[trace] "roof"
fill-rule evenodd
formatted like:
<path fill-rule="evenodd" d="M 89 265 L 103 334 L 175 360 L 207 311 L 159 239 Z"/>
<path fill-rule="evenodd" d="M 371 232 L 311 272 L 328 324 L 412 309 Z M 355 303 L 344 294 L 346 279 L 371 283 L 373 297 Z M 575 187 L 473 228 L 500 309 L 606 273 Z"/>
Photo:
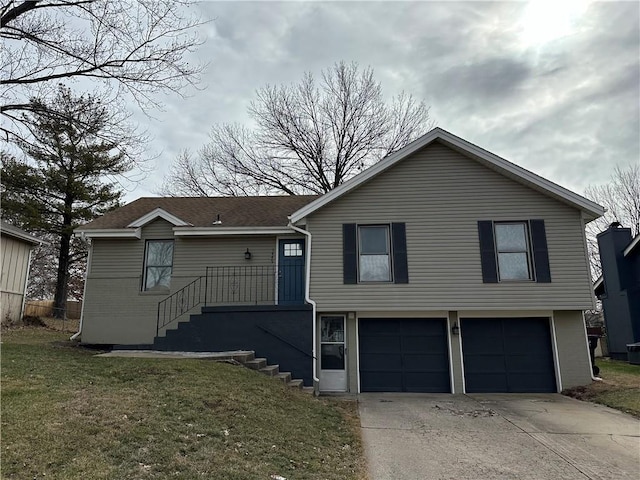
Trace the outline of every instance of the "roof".
<path fill-rule="evenodd" d="M 339 186 L 333 190 L 302 207 L 291 216 L 292 223 L 297 223 L 312 213 L 344 195 L 380 174 L 417 151 L 436 141 L 442 143 L 492 169 L 516 181 L 565 203 L 584 212 L 586 221 L 590 221 L 603 215 L 605 211 L 604 207 L 529 171 L 456 136 L 440 128 L 435 128 L 429 132 L 398 151 L 386 157 L 373 166 Z"/>
<path fill-rule="evenodd" d="M 5 235 L 21 240 L 26 243 L 33 245 L 47 244 L 48 243 L 30 234 L 25 231 L 10 224 L 4 221 L 0 221 L 0 230 L 4 236 Z"/>
<path fill-rule="evenodd" d="M 75 231 L 90 233 L 94 230 L 107 230 L 139 227 L 159 217 L 171 222 L 176 226 L 188 228 L 193 227 L 284 227 L 288 226 L 288 215 L 317 198 L 314 194 L 305 196 L 264 196 L 242 197 L 143 197 L 104 215 L 80 227 Z M 220 223 L 214 224 L 219 219 Z"/>

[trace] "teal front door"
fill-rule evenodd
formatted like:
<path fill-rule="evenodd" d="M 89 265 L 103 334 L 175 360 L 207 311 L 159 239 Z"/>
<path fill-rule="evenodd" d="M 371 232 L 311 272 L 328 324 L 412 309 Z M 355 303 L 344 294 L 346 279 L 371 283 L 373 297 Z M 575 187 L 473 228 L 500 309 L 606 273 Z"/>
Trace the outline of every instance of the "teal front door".
<path fill-rule="evenodd" d="M 279 249 L 278 262 L 278 305 L 291 305 L 304 303 L 305 293 L 305 241 L 302 239 L 280 239 L 278 249 Z"/>

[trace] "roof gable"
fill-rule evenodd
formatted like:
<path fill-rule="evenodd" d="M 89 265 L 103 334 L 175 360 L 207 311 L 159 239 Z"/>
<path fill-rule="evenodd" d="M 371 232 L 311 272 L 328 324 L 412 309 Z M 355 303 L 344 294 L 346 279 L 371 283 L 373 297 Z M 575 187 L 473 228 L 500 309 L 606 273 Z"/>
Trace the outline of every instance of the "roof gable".
<path fill-rule="evenodd" d="M 290 217 L 291 223 L 297 223 L 312 213 L 339 198 L 386 171 L 414 153 L 432 143 L 438 141 L 466 156 L 471 158 L 503 175 L 552 197 L 584 212 L 587 220 L 592 220 L 604 214 L 604 208 L 597 204 L 573 192 L 506 160 L 439 128 L 435 128 L 423 136 L 396 152 L 383 159 L 378 163 L 329 192 L 298 210 Z"/>
<path fill-rule="evenodd" d="M 0 230 L 2 234 L 18 239 L 24 242 L 33 245 L 37 245 L 46 244 L 48 243 L 32 235 L 27 232 L 4 221 L 1 221 L 0 226 Z"/>
<path fill-rule="evenodd" d="M 135 228 L 142 227 L 155 220 L 160 218 L 176 226 L 189 226 L 193 224 L 186 222 L 182 220 L 176 216 L 159 207 L 146 214 L 127 225 L 127 228 Z"/>

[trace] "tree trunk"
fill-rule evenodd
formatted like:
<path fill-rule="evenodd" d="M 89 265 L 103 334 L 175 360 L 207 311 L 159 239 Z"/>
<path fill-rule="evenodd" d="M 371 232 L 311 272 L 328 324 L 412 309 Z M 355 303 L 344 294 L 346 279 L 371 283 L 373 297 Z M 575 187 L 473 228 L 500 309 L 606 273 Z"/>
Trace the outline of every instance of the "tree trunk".
<path fill-rule="evenodd" d="M 66 305 L 68 286 L 68 280 L 70 249 L 70 242 L 71 236 L 68 232 L 63 231 L 60 241 L 60 247 L 58 261 L 57 279 L 54 300 L 54 309 L 53 316 L 56 318 L 64 318 L 66 311 Z"/>

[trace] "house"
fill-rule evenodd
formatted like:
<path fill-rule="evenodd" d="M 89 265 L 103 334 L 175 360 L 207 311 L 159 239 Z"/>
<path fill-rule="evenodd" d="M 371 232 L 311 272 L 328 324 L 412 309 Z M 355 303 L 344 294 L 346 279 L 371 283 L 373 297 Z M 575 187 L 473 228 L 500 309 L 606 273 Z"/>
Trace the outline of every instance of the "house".
<path fill-rule="evenodd" d="M 92 240 L 81 332 L 82 342 L 177 350 L 250 349 L 280 365 L 323 392 L 405 391 L 414 392 L 553 392 L 592 381 L 583 312 L 594 307 L 584 233 L 584 224 L 604 214 L 603 207 L 443 130 L 437 128 L 325 195 L 312 197 L 180 198 L 141 198 L 77 230 Z"/>
<path fill-rule="evenodd" d="M 10 324 L 18 322 L 23 316 L 26 292 L 32 252 L 34 248 L 45 242 L 14 226 L 4 221 L 0 221 L 0 228 L 1 240 L 0 244 L 1 256 L 1 268 L 0 297 L 1 313 L 0 322 L 4 324 Z"/>
<path fill-rule="evenodd" d="M 611 358 L 626 361 L 628 352 L 627 345 L 640 342 L 640 234 L 633 238 L 630 228 L 622 228 L 619 224 L 614 223 L 606 230 L 597 236 L 603 275 L 596 281 L 594 288 L 595 293 L 602 302 L 604 313 L 604 322 L 606 327 L 608 352 Z"/>

